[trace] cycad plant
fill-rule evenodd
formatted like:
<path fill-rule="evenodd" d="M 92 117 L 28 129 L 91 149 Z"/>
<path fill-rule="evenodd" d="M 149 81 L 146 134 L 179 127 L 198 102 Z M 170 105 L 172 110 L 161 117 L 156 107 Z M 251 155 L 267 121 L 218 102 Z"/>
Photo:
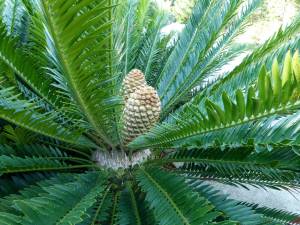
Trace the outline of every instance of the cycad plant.
<path fill-rule="evenodd" d="M 243 224 L 247 225 L 272 224 L 296 224 L 299 215 L 231 199 L 213 188 L 211 181 L 235 185 L 244 188 L 251 186 L 261 189 L 266 187 L 292 191 L 300 187 L 300 132 L 300 61 L 298 52 L 300 19 L 280 30 L 264 44 L 253 49 L 235 43 L 235 39 L 245 28 L 248 17 L 259 4 L 259 0 L 204 0 L 198 1 L 188 22 L 178 38 L 160 33 L 162 28 L 172 22 L 171 17 L 150 0 L 0 0 L 1 17 L 0 30 L 0 115 L 1 119 L 0 152 L 0 224 L 15 225 L 90 224 L 155 225 Z M 226 69 L 232 61 L 246 55 L 234 69 Z"/>

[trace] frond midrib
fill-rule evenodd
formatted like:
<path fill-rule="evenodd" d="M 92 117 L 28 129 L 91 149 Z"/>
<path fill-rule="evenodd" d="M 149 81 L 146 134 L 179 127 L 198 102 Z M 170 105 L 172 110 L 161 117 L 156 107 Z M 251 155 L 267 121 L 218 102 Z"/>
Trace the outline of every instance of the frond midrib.
<path fill-rule="evenodd" d="M 154 185 L 165 197 L 167 200 L 175 210 L 178 215 L 181 219 L 184 225 L 191 225 L 187 218 L 183 215 L 181 211 L 177 206 L 176 204 L 172 199 L 169 194 L 152 178 L 150 174 L 148 174 L 145 170 L 141 168 L 141 170 L 146 176 Z"/>
<path fill-rule="evenodd" d="M 0 170 L 0 175 L 2 174 L 6 174 L 23 173 L 39 171 L 39 172 L 44 171 L 44 172 L 48 171 L 52 171 L 69 170 L 74 169 L 91 168 L 96 168 L 96 166 L 94 165 L 90 165 L 91 164 L 87 165 L 75 165 L 71 166 L 53 167 L 46 167 L 38 168 L 22 169 L 18 169 L 10 170 L 2 172 Z"/>
<path fill-rule="evenodd" d="M 22 76 L 18 76 L 27 83 L 35 92 L 39 93 L 39 97 L 43 100 L 50 104 L 51 105 L 57 107 L 57 103 L 50 98 L 45 95 L 43 94 L 45 93 L 41 93 L 40 89 L 34 84 L 30 81 L 29 80 L 24 73 L 17 68 L 6 56 L 1 53 L 1 50 L 0 53 L 0 57 L 6 64 L 10 66 L 10 68 L 17 74 Z"/>
<path fill-rule="evenodd" d="M 83 111 L 88 120 L 94 128 L 104 141 L 112 147 L 114 146 L 109 137 L 106 136 L 99 127 L 93 115 L 90 111 L 88 107 L 86 106 L 85 102 L 80 93 L 76 84 L 70 75 L 71 73 L 72 75 L 72 71 L 70 68 L 61 51 L 60 46 L 61 46 L 59 41 L 56 35 L 55 35 L 57 32 L 55 28 L 55 24 L 53 23 L 52 18 L 48 9 L 49 5 L 47 5 L 46 1 L 42 1 L 43 7 L 48 20 L 49 20 L 49 27 L 51 31 L 53 40 L 56 46 L 58 46 L 57 51 L 57 53 L 62 62 L 62 66 L 67 73 L 68 77 L 69 82 L 70 80 L 70 85 L 72 89 L 75 96 L 75 98 L 79 104 L 80 107 Z"/>
<path fill-rule="evenodd" d="M 40 134 L 44 136 L 47 136 L 54 139 L 62 141 L 67 143 L 74 144 L 78 145 L 78 142 L 63 138 L 63 137 L 57 135 L 53 135 L 49 133 L 45 132 L 42 130 L 36 129 L 31 126 L 29 126 L 25 123 L 23 123 L 17 122 L 8 117 L 3 114 L 0 113 L 0 117 L 5 120 L 14 124 L 20 125 L 20 126 L 32 131 L 38 134 Z"/>
<path fill-rule="evenodd" d="M 66 220 L 66 219 L 72 211 L 74 209 L 77 207 L 80 207 L 81 204 L 83 199 L 84 199 L 88 196 L 93 193 L 93 191 L 97 190 L 98 193 L 96 194 L 95 199 L 103 192 L 104 191 L 100 189 L 103 187 L 99 186 L 99 181 L 101 181 L 103 182 L 102 178 L 100 179 L 99 175 L 98 178 L 96 181 L 95 180 L 93 186 L 89 189 L 85 195 L 81 197 L 79 201 L 74 205 L 73 205 L 72 209 L 71 209 L 61 218 L 56 223 L 56 225 L 63 224 L 63 221 Z M 95 201 L 97 200 L 93 200 Z"/>
<path fill-rule="evenodd" d="M 91 224 L 91 225 L 95 225 L 96 222 L 102 207 L 103 207 L 104 202 L 108 194 L 111 189 L 111 185 L 109 185 L 106 189 L 106 190 L 103 195 L 102 198 L 101 202 L 97 208 L 97 209 L 94 216 L 92 221 Z"/>
<path fill-rule="evenodd" d="M 170 112 L 170 107 L 176 103 L 179 99 L 183 97 L 184 94 L 187 94 L 183 91 L 181 91 L 181 92 L 169 101 L 168 102 L 165 106 L 165 110 L 166 112 Z M 201 74 L 205 74 L 206 71 L 217 57 L 219 55 L 215 54 L 214 55 L 214 56 L 210 58 L 209 63 L 207 63 L 207 67 L 206 70 L 201 71 L 200 75 Z M 189 74 L 189 75 L 194 74 L 199 70 L 196 65 Z M 218 34 L 221 33 L 223 28 L 226 27 L 227 23 L 225 22 L 223 22 L 221 27 L 219 31 L 218 30 Z M 191 87 L 190 90 L 198 81 L 198 79 L 196 79 L 188 86 Z M 217 51 L 217 53 L 220 52 L 228 46 L 224 45 Z M 213 45 L 208 45 L 210 46 L 206 47 L 205 51 L 208 51 L 212 46 Z M 181 87 L 185 87 L 183 86 L 186 85 L 188 81 L 188 79 L 186 79 L 186 80 L 182 85 Z M 236 33 L 238 32 L 238 29 L 233 33 L 231 35 L 233 38 L 235 34 Z M 230 39 L 229 37 L 228 39 Z M 180 88 L 179 89 L 180 91 Z"/>
<path fill-rule="evenodd" d="M 214 175 L 207 176 L 203 175 L 199 175 L 199 172 L 192 172 L 188 170 L 177 170 L 173 172 L 175 172 L 182 176 L 186 177 L 191 180 L 195 180 L 196 181 L 200 179 L 205 180 L 211 180 L 222 183 L 232 183 L 230 184 L 236 183 L 240 183 L 254 185 L 266 186 L 285 187 L 292 187 L 298 189 L 299 189 L 300 185 L 300 184 L 297 184 L 286 181 L 266 180 L 255 178 L 234 177 L 227 178 L 229 177 L 222 177 Z"/>
<path fill-rule="evenodd" d="M 138 209 L 135 196 L 133 192 L 133 190 L 131 186 L 131 185 L 128 184 L 127 186 L 129 191 L 131 201 L 132 207 L 133 205 L 133 210 L 134 212 L 137 225 L 142 225 L 141 220 Z"/>
<path fill-rule="evenodd" d="M 160 29 L 157 29 L 155 35 L 154 39 L 151 46 L 150 53 L 146 61 L 147 61 L 146 64 L 145 72 L 144 73 L 146 77 L 149 76 L 148 71 L 149 71 L 152 64 L 151 65 L 151 60 L 153 57 L 153 55 L 157 41 L 160 36 L 160 31 L 161 33 Z M 159 28 L 161 28 L 161 26 L 163 23 L 163 18 L 160 18 L 161 21 L 159 23 Z"/>
<path fill-rule="evenodd" d="M 193 35 L 188 45 L 187 49 L 190 49 L 192 45 L 193 43 L 194 45 L 194 40 L 197 36 L 198 32 L 199 32 L 202 30 L 198 27 L 202 25 L 204 21 L 201 18 L 201 20 L 197 26 L 196 30 Z M 214 3 L 217 0 L 212 0 L 209 4 L 208 8 L 206 9 L 204 14 L 203 17 L 204 18 L 212 7 Z M 161 96 L 164 96 L 169 89 L 172 83 L 173 82 L 169 82 L 167 86 L 165 87 L 164 88 L 162 94 L 161 92 Z M 171 80 L 175 79 L 177 75 L 180 70 L 180 66 L 178 66 L 178 67 L 174 73 L 171 78 Z M 189 54 L 189 51 L 186 51 L 180 62 L 183 63 L 185 60 L 186 62 L 186 58 Z M 161 76 L 158 80 L 159 83 L 161 78 L 162 78 Z M 163 74 L 165 70 L 166 69 L 164 69 L 161 74 Z"/>
<path fill-rule="evenodd" d="M 300 100 L 297 101 L 293 103 L 288 103 L 288 104 L 269 111 L 265 111 L 264 113 L 260 113 L 256 116 L 252 115 L 250 118 L 246 116 L 243 120 L 238 119 L 239 123 L 234 121 L 232 123 L 224 125 L 224 124 L 219 125 L 212 128 L 207 128 L 203 130 L 202 129 L 196 132 L 192 132 L 192 134 L 187 135 L 183 135 L 179 137 L 175 137 L 170 139 L 159 141 L 155 143 L 151 143 L 136 147 L 141 147 L 145 148 L 154 146 L 160 148 L 164 148 L 163 144 L 165 144 L 174 141 L 178 141 L 182 140 L 186 138 L 191 138 L 196 136 L 205 134 L 221 130 L 238 126 L 247 123 L 259 120 L 264 118 L 270 116 L 282 113 L 289 109 L 292 110 L 291 108 L 295 108 L 297 108 L 300 104 Z M 134 149 L 135 147 L 133 144 L 132 148 Z M 133 142 L 130 143 L 134 143 L 134 140 Z M 161 145 L 163 146 L 158 146 Z"/>

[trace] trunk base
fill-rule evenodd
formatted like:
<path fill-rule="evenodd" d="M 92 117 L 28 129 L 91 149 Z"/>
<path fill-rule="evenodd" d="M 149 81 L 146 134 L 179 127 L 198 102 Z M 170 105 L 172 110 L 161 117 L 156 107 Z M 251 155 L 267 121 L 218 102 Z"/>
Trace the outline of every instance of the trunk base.
<path fill-rule="evenodd" d="M 120 169 L 126 169 L 133 166 L 140 164 L 147 160 L 151 155 L 151 151 L 148 149 L 141 151 L 132 154 L 131 158 L 125 153 L 120 151 L 116 151 L 106 152 L 98 150 L 93 153 L 92 155 L 92 159 L 95 163 L 101 167 L 108 168 L 115 170 Z"/>

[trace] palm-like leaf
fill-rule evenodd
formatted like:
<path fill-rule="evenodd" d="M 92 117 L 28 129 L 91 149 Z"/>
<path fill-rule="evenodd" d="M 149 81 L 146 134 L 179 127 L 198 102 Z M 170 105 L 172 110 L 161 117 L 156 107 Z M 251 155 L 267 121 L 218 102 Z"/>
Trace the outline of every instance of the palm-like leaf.
<path fill-rule="evenodd" d="M 214 135 L 216 132 L 221 139 L 220 131 L 226 130 L 231 130 L 232 126 L 240 128 L 244 124 L 249 127 L 252 127 L 253 121 L 262 121 L 271 116 L 287 112 L 291 114 L 294 110 L 298 108 L 298 87 L 297 80 L 292 69 L 291 53 L 289 52 L 286 57 L 281 81 L 279 69 L 276 61 L 274 61 L 272 74 L 268 74 L 266 68 L 262 66 L 257 83 L 249 87 L 245 94 L 241 89 L 236 90 L 235 95 L 235 100 L 230 99 L 226 91 L 222 93 L 222 99 L 223 107 L 213 102 L 208 97 L 205 101 L 205 106 L 206 112 L 200 110 L 192 103 L 187 106 L 184 112 L 178 115 L 174 114 L 175 120 L 171 123 L 165 123 L 155 128 L 147 135 L 140 137 L 132 145 L 140 145 L 144 147 L 152 146 L 151 142 L 155 139 L 154 143 L 166 147 L 174 142 L 175 146 L 183 141 L 186 142 L 190 138 L 202 140 L 200 138 Z M 247 142 L 247 136 L 239 141 Z M 297 62 L 299 60 L 297 54 L 295 54 Z M 243 130 L 247 131 L 246 127 L 243 127 Z"/>
<path fill-rule="evenodd" d="M 297 224 L 297 214 L 232 199 L 215 190 L 208 180 L 246 188 L 250 185 L 259 189 L 268 187 L 280 190 L 292 191 L 300 187 L 299 154 L 300 59 L 297 52 L 299 19 L 277 33 L 265 43 L 252 50 L 247 47 L 247 55 L 238 66 L 226 73 L 222 68 L 246 50 L 245 46 L 235 44 L 235 38 L 246 28 L 248 16 L 259 6 L 260 0 L 198 1 L 190 18 L 179 36 L 163 35 L 162 29 L 173 22 L 172 17 L 152 0 L 42 0 L 0 0 L 0 213 L 0 224 L 68 224 L 91 225 L 100 224 L 137 225 L 160 224 L 164 225 L 205 224 L 233 225 Z M 147 83 L 156 88 L 162 103 L 161 120 L 151 129 L 126 145 L 122 142 L 123 126 L 128 118 L 123 117 L 124 105 L 122 101 L 123 80 L 134 67 L 144 72 Z M 147 107 L 134 106 L 134 110 Z"/>
<path fill-rule="evenodd" d="M 61 66 L 62 74 L 67 81 L 73 97 L 78 104 L 92 126 L 108 144 L 113 145 L 108 137 L 111 137 L 111 124 L 113 119 L 107 111 L 111 110 L 113 99 L 111 87 L 113 83 L 113 77 L 109 70 L 111 66 L 109 61 L 111 48 L 111 40 L 110 36 L 105 34 L 111 32 L 111 25 L 110 16 L 112 6 L 108 0 L 97 2 L 93 1 L 78 3 L 74 1 L 67 2 L 63 1 L 57 1 L 53 2 L 43 1 L 42 6 L 44 12 L 45 20 L 49 32 L 53 40 L 53 46 L 56 50 L 57 56 Z M 96 64 L 99 59 L 103 62 Z M 84 25 L 81 21 L 87 21 Z M 73 22 L 69 22 L 71 18 Z M 98 46 L 93 48 L 90 46 Z M 96 92 L 94 90 L 102 90 Z"/>

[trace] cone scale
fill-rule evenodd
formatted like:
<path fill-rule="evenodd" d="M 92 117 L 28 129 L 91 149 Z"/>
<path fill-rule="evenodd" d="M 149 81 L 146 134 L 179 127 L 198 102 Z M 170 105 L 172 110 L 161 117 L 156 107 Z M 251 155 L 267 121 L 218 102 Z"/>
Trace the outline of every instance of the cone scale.
<path fill-rule="evenodd" d="M 146 81 L 144 75 L 141 71 L 137 69 L 133 69 L 133 70 L 129 72 L 125 78 L 124 77 L 122 88 L 123 97 L 125 102 L 127 101 L 130 95 L 131 94 L 135 92 L 136 90 L 142 86 L 148 85 L 146 83 Z"/>

